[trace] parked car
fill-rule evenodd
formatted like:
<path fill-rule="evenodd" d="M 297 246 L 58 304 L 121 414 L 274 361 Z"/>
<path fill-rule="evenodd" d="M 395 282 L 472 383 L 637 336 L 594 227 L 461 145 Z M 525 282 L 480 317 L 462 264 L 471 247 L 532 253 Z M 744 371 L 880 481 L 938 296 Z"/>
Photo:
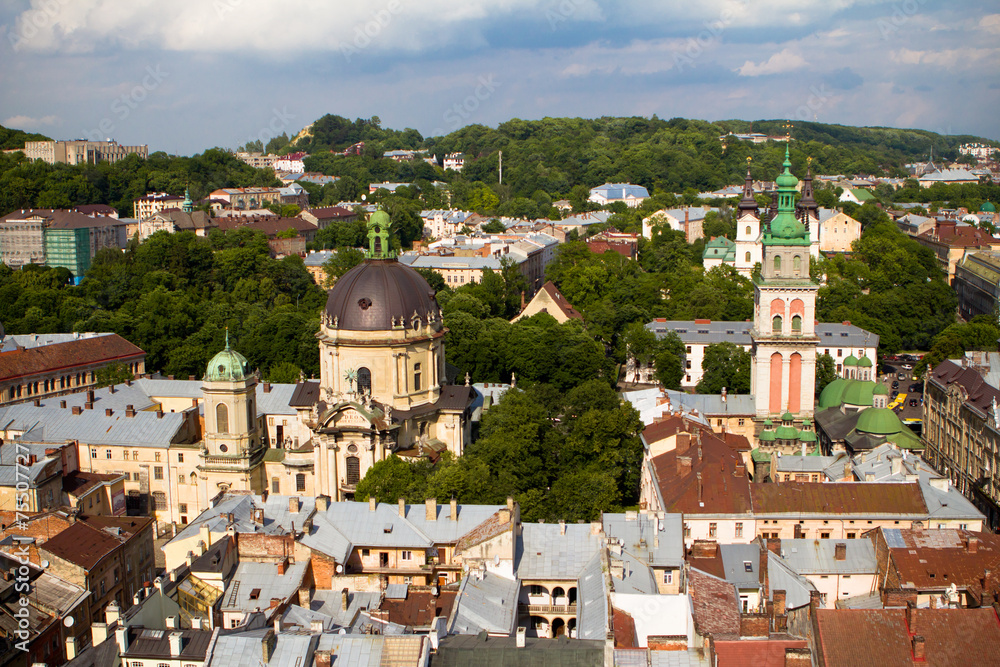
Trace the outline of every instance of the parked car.
<path fill-rule="evenodd" d="M 904 380 L 907 378 L 907 374 L 905 373 L 899 373 L 898 372 L 897 377 L 900 380 Z"/>
<path fill-rule="evenodd" d="M 914 383 L 909 386 L 909 391 L 912 392 L 922 392 L 923 388 L 922 384 L 918 383 Z"/>
<path fill-rule="evenodd" d="M 912 407 L 917 407 L 919 402 L 918 403 L 918 399 L 912 397 L 909 401 L 909 406 Z"/>
<path fill-rule="evenodd" d="M 891 385 L 892 389 L 898 389 L 899 385 L 899 381 L 898 380 L 894 380 Z"/>

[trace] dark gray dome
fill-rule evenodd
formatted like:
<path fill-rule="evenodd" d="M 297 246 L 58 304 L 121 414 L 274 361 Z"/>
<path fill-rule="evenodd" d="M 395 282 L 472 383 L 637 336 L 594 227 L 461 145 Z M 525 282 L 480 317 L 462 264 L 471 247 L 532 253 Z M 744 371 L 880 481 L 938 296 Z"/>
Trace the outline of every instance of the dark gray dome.
<path fill-rule="evenodd" d="M 432 289 L 424 278 L 415 270 L 392 259 L 368 259 L 343 275 L 329 292 L 325 311 L 331 323 L 336 322 L 336 328 L 350 330 L 370 331 L 389 330 L 401 320 L 406 328 L 410 328 L 414 312 L 425 323 L 438 317 L 439 308 Z"/>

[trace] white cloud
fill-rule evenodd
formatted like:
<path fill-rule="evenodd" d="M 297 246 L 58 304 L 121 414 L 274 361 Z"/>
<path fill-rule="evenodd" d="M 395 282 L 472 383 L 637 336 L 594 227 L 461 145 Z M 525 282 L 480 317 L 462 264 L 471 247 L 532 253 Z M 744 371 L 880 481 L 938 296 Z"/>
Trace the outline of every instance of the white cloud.
<path fill-rule="evenodd" d="M 992 14 L 981 18 L 978 24 L 980 29 L 984 32 L 996 35 L 1000 35 L 1000 14 Z"/>
<path fill-rule="evenodd" d="M 735 70 L 742 76 L 759 76 L 787 72 L 802 68 L 808 64 L 803 57 L 787 48 L 774 54 L 765 61 L 758 64 L 748 60 L 740 67 Z"/>
<path fill-rule="evenodd" d="M 35 118 L 25 115 L 17 115 L 6 119 L 2 123 L 3 126 L 14 129 L 32 129 L 39 128 L 43 126 L 51 126 L 59 123 L 60 119 L 54 115 L 49 115 L 39 118 Z"/>

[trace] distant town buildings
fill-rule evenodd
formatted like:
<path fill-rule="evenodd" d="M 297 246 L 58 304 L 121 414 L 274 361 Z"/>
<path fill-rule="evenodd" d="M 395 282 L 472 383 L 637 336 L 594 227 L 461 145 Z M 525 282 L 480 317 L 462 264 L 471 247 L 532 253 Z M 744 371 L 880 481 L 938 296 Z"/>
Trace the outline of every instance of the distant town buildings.
<path fill-rule="evenodd" d="M 15 269 L 28 264 L 38 264 L 66 268 L 79 280 L 90 267 L 93 257 L 103 248 L 124 249 L 128 240 L 127 231 L 130 221 L 116 217 L 92 216 L 72 211 L 53 209 L 29 209 L 14 212 L 0 218 L 0 261 Z"/>
<path fill-rule="evenodd" d="M 970 143 L 959 146 L 959 152 L 964 155 L 970 155 L 980 160 L 985 160 L 989 159 L 1000 149 L 986 144 L 976 143 Z"/>
<path fill-rule="evenodd" d="M 650 196 L 645 187 L 629 184 L 619 183 L 615 184 L 607 183 L 590 190 L 588 201 L 603 205 L 619 202 L 624 202 L 628 207 L 637 208 Z"/>
<path fill-rule="evenodd" d="M 12 149 L 4 152 L 23 152 L 28 159 L 41 160 L 49 164 L 62 163 L 73 165 L 80 164 L 96 164 L 102 161 L 114 163 L 134 153 L 144 160 L 148 157 L 148 145 L 122 146 L 113 140 L 101 141 L 78 140 L 66 141 L 49 141 L 27 141 L 23 149 Z"/>

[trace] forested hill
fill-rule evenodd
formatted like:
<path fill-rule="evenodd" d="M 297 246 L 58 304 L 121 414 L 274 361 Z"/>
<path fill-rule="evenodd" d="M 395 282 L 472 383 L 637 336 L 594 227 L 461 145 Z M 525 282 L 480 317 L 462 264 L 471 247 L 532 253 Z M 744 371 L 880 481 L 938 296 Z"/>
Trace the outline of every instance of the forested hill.
<path fill-rule="evenodd" d="M 726 121 L 713 123 L 681 119 L 661 120 L 654 118 L 544 119 L 537 121 L 510 120 L 493 129 L 480 125 L 467 126 L 444 137 L 425 141 L 437 153 L 459 151 L 478 159 L 466 167 L 464 177 L 472 181 L 496 182 L 497 152 L 503 150 L 504 180 L 518 193 L 535 191 L 564 192 L 576 184 L 591 187 L 606 182 L 629 182 L 678 193 L 686 189 L 710 190 L 742 181 L 748 156 L 753 158 L 752 173 L 757 179 L 772 180 L 777 174 L 783 158 L 784 142 L 772 142 L 756 145 L 733 138 L 718 139 L 730 131 L 784 135 L 783 121 Z M 959 144 L 984 140 L 969 136 L 944 136 L 925 131 L 849 127 L 805 122 L 792 128 L 792 168 L 804 173 L 807 156 L 813 158 L 813 173 L 906 175 L 901 169 L 906 163 L 926 158 L 933 145 L 935 156 L 957 158 Z"/>
<path fill-rule="evenodd" d="M 19 149 L 24 147 L 26 141 L 41 141 L 50 140 L 50 138 L 40 134 L 30 133 L 15 129 L 10 129 L 0 126 L 0 150 L 11 149 Z"/>

